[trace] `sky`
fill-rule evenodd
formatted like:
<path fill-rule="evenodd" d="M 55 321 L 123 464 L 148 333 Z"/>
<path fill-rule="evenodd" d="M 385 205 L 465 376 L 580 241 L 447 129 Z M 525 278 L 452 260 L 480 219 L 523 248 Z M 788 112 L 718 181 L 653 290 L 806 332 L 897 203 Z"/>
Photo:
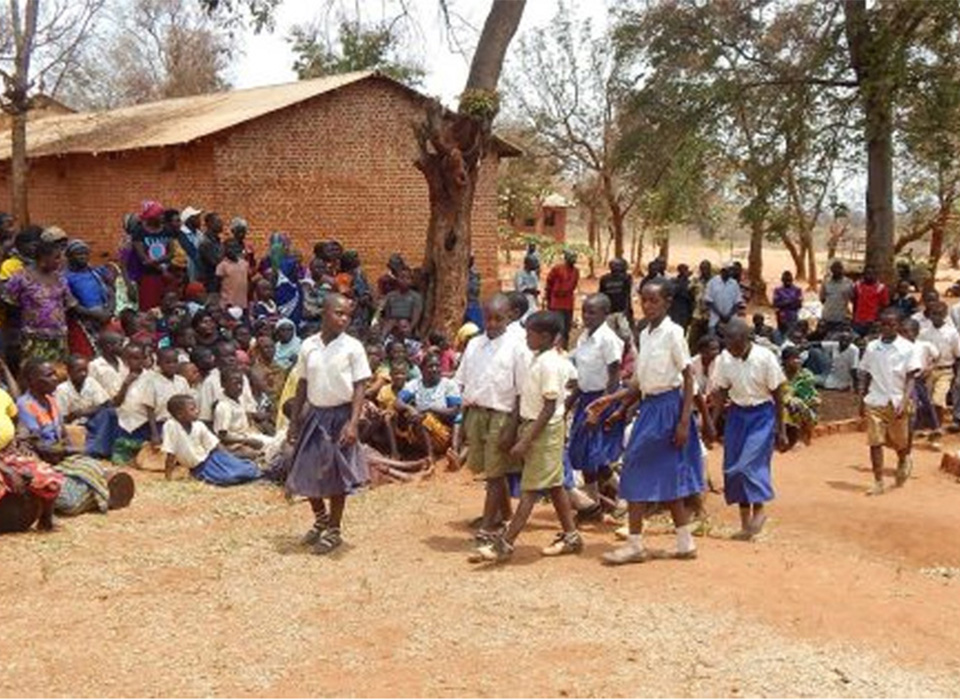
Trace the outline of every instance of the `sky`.
<path fill-rule="evenodd" d="M 439 0 L 408 0 L 407 4 L 412 18 L 406 25 L 412 54 L 427 71 L 423 87 L 424 93 L 440 97 L 445 104 L 454 104 L 466 81 L 472 50 L 491 4 L 490 0 L 448 0 L 461 49 L 457 49 L 447 31 L 440 10 Z M 293 25 L 316 21 L 336 27 L 338 11 L 348 13 L 352 18 L 359 7 L 364 20 L 373 23 L 396 15 L 400 3 L 395 0 L 328 0 L 322 3 L 315 0 L 284 0 L 276 13 L 276 26 L 273 32 L 256 35 L 250 30 L 243 35 L 244 54 L 233 70 L 233 83 L 238 89 L 294 81 L 296 77 L 292 69 L 294 57 L 285 38 Z M 547 25 L 559 7 L 559 0 L 527 0 L 519 32 L 534 31 Z M 606 19 L 608 3 L 604 0 L 582 0 L 565 4 L 578 16 L 589 17 L 600 26 Z M 324 11 L 332 5 L 333 12 Z"/>

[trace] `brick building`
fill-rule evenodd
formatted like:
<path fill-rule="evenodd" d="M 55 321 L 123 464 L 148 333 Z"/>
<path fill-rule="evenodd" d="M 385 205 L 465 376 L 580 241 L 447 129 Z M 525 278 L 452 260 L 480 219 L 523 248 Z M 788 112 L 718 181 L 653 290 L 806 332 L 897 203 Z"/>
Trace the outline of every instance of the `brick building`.
<path fill-rule="evenodd" d="M 122 215 L 137 210 L 142 199 L 155 199 L 176 209 L 191 205 L 219 212 L 225 220 L 238 215 L 249 220 L 253 242 L 260 254 L 271 231 L 287 231 L 306 256 L 316 241 L 334 237 L 359 252 L 370 277 L 378 277 L 389 254 L 397 250 L 414 265 L 422 259 L 429 208 L 426 182 L 412 163 L 418 152 L 412 125 L 422 117 L 425 96 L 377 72 L 360 72 L 288 84 L 163 101 L 98 113 L 54 114 L 28 123 L 29 205 L 34 222 L 57 225 L 92 244 L 95 254 L 112 255 L 117 246 Z M 512 146 L 498 138 L 482 166 L 472 218 L 474 255 L 488 291 L 497 285 L 497 206 L 496 175 L 499 159 L 520 153 Z M 0 209 L 9 210 L 9 135 L 0 136 Z"/>
<path fill-rule="evenodd" d="M 509 222 L 516 233 L 544 235 L 552 238 L 559 243 L 564 243 L 566 239 L 566 229 L 568 217 L 568 211 L 574 205 L 562 195 L 555 192 L 547 195 L 537 206 L 533 216 L 523 219 L 519 219 Z"/>

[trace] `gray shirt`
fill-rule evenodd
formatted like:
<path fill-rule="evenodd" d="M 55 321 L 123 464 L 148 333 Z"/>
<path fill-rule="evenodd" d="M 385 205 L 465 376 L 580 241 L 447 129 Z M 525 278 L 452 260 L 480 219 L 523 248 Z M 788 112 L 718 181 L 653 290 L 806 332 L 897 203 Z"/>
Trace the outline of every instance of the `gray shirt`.
<path fill-rule="evenodd" d="M 704 302 L 710 302 L 716 310 L 711 309 L 709 323 L 710 328 L 714 328 L 720 320 L 718 313 L 726 317 L 732 316 L 736 308 L 743 300 L 739 283 L 732 276 L 725 281 L 719 274 L 712 277 L 706 286 L 704 297 Z"/>
<path fill-rule="evenodd" d="M 830 323 L 843 323 L 849 320 L 849 309 L 854 297 L 854 284 L 847 276 L 836 281 L 831 275 L 823 282 L 821 293 L 823 305 L 821 320 Z"/>

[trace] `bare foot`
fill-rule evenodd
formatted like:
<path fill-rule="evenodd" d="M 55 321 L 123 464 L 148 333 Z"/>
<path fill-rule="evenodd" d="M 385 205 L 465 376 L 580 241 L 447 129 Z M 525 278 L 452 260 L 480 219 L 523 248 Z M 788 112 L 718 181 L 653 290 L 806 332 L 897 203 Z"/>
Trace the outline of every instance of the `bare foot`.
<path fill-rule="evenodd" d="M 882 495 L 887 491 L 882 481 L 877 481 L 871 488 L 866 491 L 865 495 L 870 496 L 875 496 Z"/>
<path fill-rule="evenodd" d="M 461 467 L 459 455 L 455 449 L 451 448 L 446 451 L 447 465 L 447 471 L 458 471 Z"/>

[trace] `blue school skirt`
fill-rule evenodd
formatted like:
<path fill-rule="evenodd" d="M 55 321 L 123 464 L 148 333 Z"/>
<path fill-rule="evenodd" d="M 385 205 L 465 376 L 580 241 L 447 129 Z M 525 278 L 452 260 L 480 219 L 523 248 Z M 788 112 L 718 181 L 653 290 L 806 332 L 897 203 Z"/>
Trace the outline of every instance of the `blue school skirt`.
<path fill-rule="evenodd" d="M 726 420 L 724 435 L 724 493 L 727 504 L 748 504 L 761 503 L 773 500 L 774 496 L 771 480 L 771 464 L 776 440 L 776 410 L 773 402 L 767 402 L 757 406 L 747 407 L 731 405 Z"/>
<path fill-rule="evenodd" d="M 86 431 L 85 454 L 100 458 L 109 459 L 113 452 L 114 444 L 119 434 L 119 427 L 116 410 L 113 406 L 103 406 L 97 412 L 87 419 L 85 426 Z"/>
<path fill-rule="evenodd" d="M 643 397 L 625 450 L 620 481 L 620 497 L 630 502 L 643 502 L 656 503 L 673 501 L 701 493 L 705 490 L 703 460 L 696 424 L 691 414 L 688 438 L 683 448 L 677 448 L 673 442 L 676 429 L 682 413 L 683 396 L 679 388 L 659 394 Z"/>
<path fill-rule="evenodd" d="M 334 407 L 324 408 L 312 406 L 308 408 L 295 449 L 286 483 L 286 492 L 312 498 L 322 498 L 352 493 L 369 481 L 367 466 L 358 443 L 346 448 L 339 444 L 340 434 L 351 418 L 352 408 L 349 403 Z"/>
<path fill-rule="evenodd" d="M 609 431 L 604 429 L 603 422 L 617 407 L 616 403 L 611 405 L 602 414 L 599 422 L 595 426 L 587 423 L 587 407 L 597 399 L 604 395 L 604 391 L 580 393 L 574 409 L 569 436 L 564 456 L 565 461 L 573 469 L 592 474 L 618 460 L 622 452 L 624 423 L 619 424 Z"/>
<path fill-rule="evenodd" d="M 191 475 L 199 480 L 218 486 L 227 486 L 241 484 L 261 478 L 261 472 L 253 463 L 235 456 L 218 446 L 209 454 L 205 460 L 190 470 Z"/>

